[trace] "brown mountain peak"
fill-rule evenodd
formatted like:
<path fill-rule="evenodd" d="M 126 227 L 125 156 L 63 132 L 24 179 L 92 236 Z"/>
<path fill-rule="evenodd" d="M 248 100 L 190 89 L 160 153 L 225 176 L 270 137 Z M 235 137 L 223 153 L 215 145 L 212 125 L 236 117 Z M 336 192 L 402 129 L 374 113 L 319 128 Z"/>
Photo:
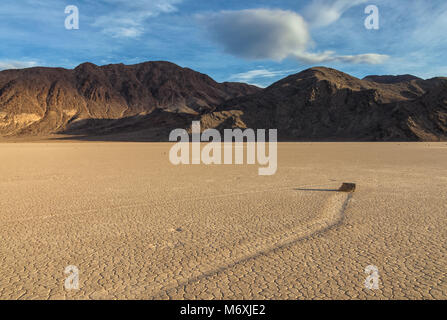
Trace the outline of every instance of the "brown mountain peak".
<path fill-rule="evenodd" d="M 73 127 L 81 128 L 83 122 L 91 126 L 90 120 L 118 120 L 145 114 L 149 114 L 158 109 L 171 113 L 183 113 L 189 115 L 196 115 L 214 108 L 229 99 L 259 91 L 261 89 L 244 84 L 219 84 L 208 76 L 166 61 L 157 61 L 131 65 L 115 64 L 100 66 L 90 63 L 84 63 L 71 70 L 56 68 L 35 68 L 0 72 L 0 135 L 42 135 L 64 131 Z"/>
<path fill-rule="evenodd" d="M 288 87 L 294 87 L 298 89 L 305 87 L 313 86 L 320 81 L 324 81 L 332 84 L 339 87 L 348 86 L 361 86 L 361 80 L 343 72 L 339 71 L 335 69 L 324 67 L 313 67 L 287 77 L 271 85 L 269 88 Z"/>

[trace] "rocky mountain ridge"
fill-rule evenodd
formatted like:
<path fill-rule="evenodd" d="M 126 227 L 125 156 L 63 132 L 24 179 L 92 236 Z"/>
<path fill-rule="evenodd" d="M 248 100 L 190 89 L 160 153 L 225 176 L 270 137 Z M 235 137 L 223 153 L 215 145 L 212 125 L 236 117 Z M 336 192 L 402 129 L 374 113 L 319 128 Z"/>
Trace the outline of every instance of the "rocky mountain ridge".
<path fill-rule="evenodd" d="M 442 141 L 447 140 L 447 78 L 436 78 L 425 80 L 410 75 L 394 76 L 369 76 L 361 80 L 334 69 L 319 67 L 311 68 L 285 78 L 264 89 L 240 83 L 218 83 L 206 75 L 166 62 L 149 62 L 128 66 L 122 64 L 101 66 L 85 63 L 72 70 L 57 68 L 34 68 L 19 70 L 0 71 L 0 136 L 39 136 L 55 134 L 101 139 L 121 140 L 166 141 L 170 131 L 176 128 L 189 128 L 192 120 L 201 120 L 203 129 L 214 128 L 221 130 L 228 128 L 278 129 L 279 139 L 289 141 Z"/>

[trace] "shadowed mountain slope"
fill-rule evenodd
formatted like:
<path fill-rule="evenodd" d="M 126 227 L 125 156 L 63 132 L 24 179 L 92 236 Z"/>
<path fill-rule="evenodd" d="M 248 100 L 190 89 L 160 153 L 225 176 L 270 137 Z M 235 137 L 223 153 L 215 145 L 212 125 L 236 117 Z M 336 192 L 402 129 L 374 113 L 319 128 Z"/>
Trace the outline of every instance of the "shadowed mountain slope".
<path fill-rule="evenodd" d="M 386 83 L 362 80 L 333 69 L 317 67 L 290 76 L 251 96 L 238 98 L 226 102 L 213 112 L 202 116 L 203 127 L 278 128 L 279 138 L 283 140 L 303 140 L 384 141 L 417 141 L 424 140 L 435 141 L 447 139 L 447 101 L 445 97 L 447 93 L 447 79 L 441 78 L 426 80 L 415 78 L 409 78 L 405 81 L 390 81 Z"/>

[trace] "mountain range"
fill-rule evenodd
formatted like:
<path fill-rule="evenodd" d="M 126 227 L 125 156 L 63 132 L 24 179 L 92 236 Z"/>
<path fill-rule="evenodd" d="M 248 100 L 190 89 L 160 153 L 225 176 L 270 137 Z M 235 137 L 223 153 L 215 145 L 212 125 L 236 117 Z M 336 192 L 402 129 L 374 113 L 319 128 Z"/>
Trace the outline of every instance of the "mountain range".
<path fill-rule="evenodd" d="M 17 70 L 0 71 L 0 137 L 59 136 L 70 138 L 104 140 L 167 141 L 170 131 L 177 128 L 190 128 L 192 120 L 201 120 L 202 129 L 214 128 L 221 130 L 228 128 L 278 129 L 279 140 L 287 141 L 447 141 L 447 78 L 440 77 L 426 80 L 411 75 L 389 76 L 369 76 L 363 79 L 359 79 L 337 70 L 323 67 L 315 67 L 287 77 L 263 89 L 248 84 L 227 82 L 219 84 L 207 75 L 167 62 L 148 62 L 134 65 L 119 64 L 103 66 L 85 63 L 72 70 L 59 68 L 46 68 L 40 67 Z"/>

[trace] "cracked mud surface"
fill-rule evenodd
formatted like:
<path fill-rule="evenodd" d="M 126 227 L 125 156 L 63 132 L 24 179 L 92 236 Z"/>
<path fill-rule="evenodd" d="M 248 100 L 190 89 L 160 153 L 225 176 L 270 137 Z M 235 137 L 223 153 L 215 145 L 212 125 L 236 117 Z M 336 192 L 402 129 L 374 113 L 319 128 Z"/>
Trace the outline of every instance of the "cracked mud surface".
<path fill-rule="evenodd" d="M 422 299 L 447 299 L 447 145 L 443 143 L 371 143 L 283 143 L 278 146 L 278 172 L 274 177 L 257 176 L 258 166 L 171 166 L 168 157 L 170 145 L 161 143 L 5 143 L 0 148 L 0 299 L 335 299 Z M 66 291 L 64 268 L 73 264 L 80 269 L 80 291 Z M 368 275 L 363 272 L 368 264 L 378 266 L 380 278 L 380 290 L 366 290 L 363 284 Z M 348 194 L 334 192 L 343 182 L 357 182 L 357 192 L 348 200 Z"/>

